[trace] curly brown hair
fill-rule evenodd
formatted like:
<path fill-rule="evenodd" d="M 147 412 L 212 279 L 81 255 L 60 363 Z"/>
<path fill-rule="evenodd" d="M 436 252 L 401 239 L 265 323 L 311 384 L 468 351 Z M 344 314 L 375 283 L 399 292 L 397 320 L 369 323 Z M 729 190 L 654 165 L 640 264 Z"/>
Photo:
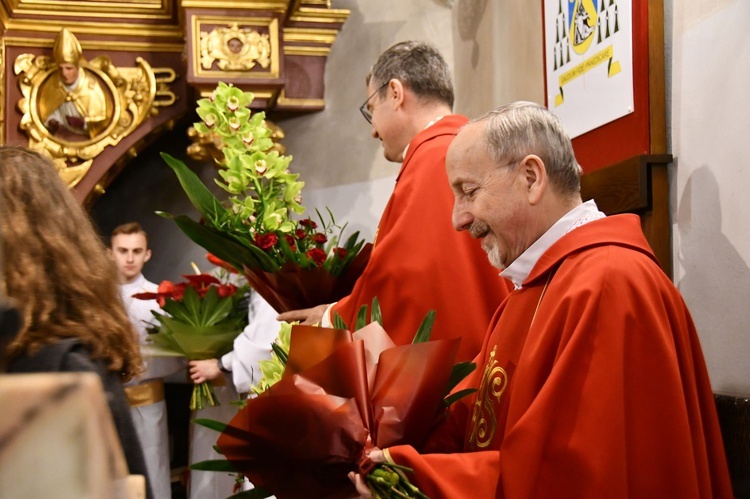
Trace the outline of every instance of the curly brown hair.
<path fill-rule="evenodd" d="M 23 355 L 32 354 L 41 346 L 65 338 L 77 337 L 87 348 L 93 358 L 104 359 L 109 370 L 120 373 L 125 381 L 142 371 L 142 362 L 135 332 L 129 320 L 117 287 L 116 270 L 88 216 L 74 198 L 50 161 L 35 152 L 19 147 L 0 146 L 0 240 L 6 264 L 0 289 L 15 302 L 23 320 L 19 333 L 6 349 L 9 362 Z"/>

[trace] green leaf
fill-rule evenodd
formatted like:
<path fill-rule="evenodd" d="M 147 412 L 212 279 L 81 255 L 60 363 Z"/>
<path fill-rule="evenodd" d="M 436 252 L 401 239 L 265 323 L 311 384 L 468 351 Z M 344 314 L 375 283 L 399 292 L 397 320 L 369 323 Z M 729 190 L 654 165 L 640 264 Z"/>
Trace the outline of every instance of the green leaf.
<path fill-rule="evenodd" d="M 472 372 L 476 369 L 476 364 L 472 362 L 468 361 L 467 362 L 463 362 L 455 364 L 453 367 L 446 390 L 446 394 L 450 393 L 453 389 L 456 386 Z"/>
<path fill-rule="evenodd" d="M 377 297 L 373 297 L 371 308 L 371 322 L 376 322 L 382 327 L 383 325 L 382 314 L 380 306 Z"/>
<path fill-rule="evenodd" d="M 281 346 L 274 342 L 271 345 L 273 351 L 277 356 L 278 357 L 280 362 L 285 366 L 287 362 L 288 356 L 288 354 Z"/>
<path fill-rule="evenodd" d="M 238 470 L 227 460 L 207 460 L 192 464 L 188 467 L 192 470 L 208 471 L 236 473 Z"/>
<path fill-rule="evenodd" d="M 185 321 L 190 325 L 195 326 L 203 326 L 200 323 L 200 313 L 201 301 L 195 289 L 190 286 L 187 286 L 184 291 L 181 303 L 186 309 L 189 320 Z"/>
<path fill-rule="evenodd" d="M 469 388 L 471 389 L 466 389 L 456 392 L 452 394 L 447 397 L 445 397 L 444 402 L 446 406 L 450 406 L 451 404 L 464 397 L 478 391 L 476 388 Z"/>
<path fill-rule="evenodd" d="M 173 170 L 176 174 L 183 189 L 193 205 L 200 213 L 204 219 L 215 219 L 218 212 L 224 209 L 216 198 L 208 189 L 194 172 L 189 169 L 184 163 L 168 154 L 162 152 L 161 155 L 164 160 Z"/>
<path fill-rule="evenodd" d="M 259 269 L 269 272 L 274 272 L 279 269 L 279 265 L 259 248 L 253 245 L 245 246 L 234 239 L 210 227 L 201 224 L 183 215 L 176 216 L 163 212 L 156 212 L 160 216 L 173 219 L 181 230 L 193 241 L 214 255 L 240 270 L 245 266 L 252 269 Z"/>
<path fill-rule="evenodd" d="M 430 310 L 425 317 L 422 322 L 414 338 L 413 343 L 415 344 L 429 341 L 436 314 L 435 310 Z"/>
<path fill-rule="evenodd" d="M 334 328 L 338 329 L 347 330 L 348 330 L 348 326 L 338 312 L 334 311 L 333 324 Z"/>
<path fill-rule="evenodd" d="M 366 323 L 367 317 L 367 305 L 362 305 L 358 311 L 355 323 L 355 331 L 360 329 L 366 326 L 367 322 Z"/>
<path fill-rule="evenodd" d="M 194 423 L 219 432 L 223 432 L 226 428 L 227 424 L 219 421 L 203 418 L 198 418 L 194 420 Z"/>
<path fill-rule="evenodd" d="M 270 497 L 274 494 L 262 488 L 256 488 L 246 491 L 241 492 L 228 497 L 227 499 L 262 499 Z"/>

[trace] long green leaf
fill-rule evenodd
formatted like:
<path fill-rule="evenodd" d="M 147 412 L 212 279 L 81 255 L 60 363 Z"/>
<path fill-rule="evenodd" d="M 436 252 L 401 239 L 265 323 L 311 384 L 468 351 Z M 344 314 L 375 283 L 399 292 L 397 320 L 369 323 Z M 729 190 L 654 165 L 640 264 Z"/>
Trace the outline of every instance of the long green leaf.
<path fill-rule="evenodd" d="M 348 326 L 347 325 L 341 316 L 338 312 L 334 311 L 333 324 L 334 328 L 338 329 L 347 330 L 348 330 Z"/>
<path fill-rule="evenodd" d="M 219 421 L 203 418 L 198 418 L 194 420 L 194 423 L 219 432 L 223 432 L 226 428 L 227 424 Z"/>
<path fill-rule="evenodd" d="M 183 189 L 193 205 L 200 213 L 204 219 L 214 220 L 218 212 L 224 209 L 216 198 L 208 189 L 196 174 L 192 171 L 181 161 L 168 154 L 162 152 L 161 155 L 164 160 L 173 170 L 176 174 Z"/>
<path fill-rule="evenodd" d="M 287 362 L 288 356 L 288 354 L 281 346 L 274 342 L 274 343 L 270 344 L 273 351 L 276 355 L 281 363 L 282 363 L 285 367 Z"/>
<path fill-rule="evenodd" d="M 472 372 L 476 369 L 476 364 L 472 362 L 469 361 L 465 362 L 461 362 L 454 365 L 450 376 L 448 384 L 446 388 L 446 394 L 450 393 L 453 389 L 456 386 Z"/>
<path fill-rule="evenodd" d="M 373 297 L 371 308 L 371 322 L 377 322 L 382 328 L 383 324 L 382 313 L 380 308 L 379 301 L 377 297 Z"/>
<path fill-rule="evenodd" d="M 461 390 L 452 394 L 447 397 L 445 397 L 444 402 L 446 406 L 450 406 L 451 404 L 464 397 L 473 393 L 477 392 L 477 389 L 473 388 Z"/>
<path fill-rule="evenodd" d="M 272 496 L 272 493 L 264 489 L 255 487 L 257 488 L 246 491 L 241 492 L 228 497 L 227 499 L 264 499 Z"/>
<path fill-rule="evenodd" d="M 430 310 L 425 317 L 422 322 L 414 338 L 413 343 L 415 344 L 429 341 L 436 314 L 436 310 Z"/>
<path fill-rule="evenodd" d="M 187 286 L 184 291 L 181 303 L 187 310 L 187 314 L 189 318 L 188 324 L 194 326 L 203 326 L 200 323 L 200 313 L 201 301 L 195 289 L 191 286 Z"/>
<path fill-rule="evenodd" d="M 238 470 L 227 460 L 208 460 L 204 461 L 198 462 L 189 466 L 190 470 L 210 471 L 236 473 Z"/>
<path fill-rule="evenodd" d="M 362 305 L 358 311 L 356 318 L 355 325 L 355 331 L 361 329 L 367 325 L 367 305 Z"/>
<path fill-rule="evenodd" d="M 208 251 L 236 268 L 241 269 L 245 266 L 252 269 L 262 269 L 266 271 L 278 271 L 278 265 L 258 248 L 254 248 L 261 252 L 260 256 L 250 248 L 242 245 L 226 235 L 199 223 L 183 215 L 176 216 L 163 212 L 156 212 L 160 216 L 173 219 L 180 229 L 194 242 Z"/>

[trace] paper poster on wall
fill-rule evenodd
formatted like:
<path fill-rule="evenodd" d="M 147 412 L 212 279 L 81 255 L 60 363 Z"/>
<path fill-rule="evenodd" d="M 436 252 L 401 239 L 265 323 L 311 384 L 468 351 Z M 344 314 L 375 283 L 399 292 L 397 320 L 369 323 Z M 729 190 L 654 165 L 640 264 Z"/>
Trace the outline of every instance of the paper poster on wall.
<path fill-rule="evenodd" d="M 571 137 L 576 137 L 605 124 L 633 112 L 632 15 L 632 0 L 544 0 L 547 103 L 550 110 L 560 117 Z"/>

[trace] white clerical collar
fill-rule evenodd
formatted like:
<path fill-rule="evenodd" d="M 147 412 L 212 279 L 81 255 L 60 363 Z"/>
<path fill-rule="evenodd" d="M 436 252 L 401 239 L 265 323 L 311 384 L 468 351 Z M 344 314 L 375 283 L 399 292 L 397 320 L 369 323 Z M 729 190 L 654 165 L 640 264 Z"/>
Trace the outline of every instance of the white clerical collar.
<path fill-rule="evenodd" d="M 433 125 L 443 118 L 445 116 L 439 116 L 428 123 L 423 130 L 425 130 Z M 404 149 L 402 154 L 402 158 L 405 159 L 409 148 L 410 143 L 407 143 L 406 147 Z"/>
<path fill-rule="evenodd" d="M 605 218 L 605 214 L 598 210 L 594 200 L 590 200 L 575 207 L 562 217 L 528 248 L 510 265 L 500 273 L 502 277 L 512 281 L 516 290 L 520 289 L 539 259 L 552 245 L 569 232 L 585 224 L 598 219 Z"/>

